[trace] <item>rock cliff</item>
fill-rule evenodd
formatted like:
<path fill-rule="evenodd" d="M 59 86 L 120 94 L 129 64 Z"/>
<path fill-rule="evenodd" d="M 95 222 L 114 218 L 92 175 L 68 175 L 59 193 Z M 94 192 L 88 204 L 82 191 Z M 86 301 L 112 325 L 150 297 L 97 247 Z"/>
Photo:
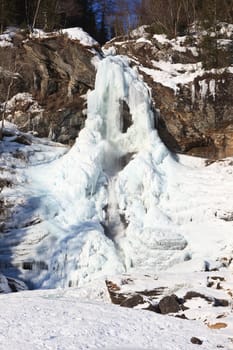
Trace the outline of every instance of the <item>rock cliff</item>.
<path fill-rule="evenodd" d="M 18 125 L 21 130 L 25 132 L 32 131 L 36 133 L 41 137 L 46 137 L 50 136 L 53 140 L 65 143 L 72 143 L 77 136 L 80 129 L 83 127 L 85 119 L 85 112 L 86 94 L 89 89 L 93 89 L 95 78 L 94 58 L 97 59 L 101 54 L 100 46 L 92 40 L 83 43 L 82 41 L 71 37 L 66 32 L 62 33 L 51 33 L 47 35 L 39 32 L 37 35 L 30 36 L 24 32 L 19 31 L 10 35 L 10 40 L 5 41 L 5 45 L 0 46 L 0 60 L 1 64 L 0 71 L 0 102 L 2 102 L 2 112 L 5 106 L 4 103 L 7 96 L 8 87 L 11 86 L 9 93 L 9 98 L 6 107 L 6 119 Z M 82 36 L 87 35 L 81 31 Z"/>
<path fill-rule="evenodd" d="M 173 151 L 212 158 L 222 158 L 233 154 L 233 105 L 232 101 L 233 87 L 233 61 L 232 57 L 233 25 L 222 24 L 219 30 L 217 42 L 219 47 L 216 54 L 217 64 L 216 69 L 210 59 L 210 48 L 205 48 L 203 42 L 206 42 L 207 33 L 195 30 L 190 36 L 178 37 L 170 40 L 164 35 L 154 35 L 150 33 L 150 27 L 142 27 L 132 32 L 129 37 L 116 38 L 105 45 L 106 49 L 116 53 L 126 55 L 130 58 L 132 65 L 136 66 L 138 70 L 150 88 L 155 108 L 156 121 L 160 135 L 167 146 Z"/>

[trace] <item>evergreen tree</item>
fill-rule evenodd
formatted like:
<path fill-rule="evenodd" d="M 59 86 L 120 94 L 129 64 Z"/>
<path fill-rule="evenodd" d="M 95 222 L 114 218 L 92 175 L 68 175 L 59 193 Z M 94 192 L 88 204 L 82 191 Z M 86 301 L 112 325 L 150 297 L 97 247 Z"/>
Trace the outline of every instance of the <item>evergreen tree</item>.
<path fill-rule="evenodd" d="M 5 30 L 7 26 L 15 25 L 16 23 L 16 12 L 15 1 L 13 0 L 9 2 L 8 0 L 0 0 L 0 33 L 1 33 Z"/>

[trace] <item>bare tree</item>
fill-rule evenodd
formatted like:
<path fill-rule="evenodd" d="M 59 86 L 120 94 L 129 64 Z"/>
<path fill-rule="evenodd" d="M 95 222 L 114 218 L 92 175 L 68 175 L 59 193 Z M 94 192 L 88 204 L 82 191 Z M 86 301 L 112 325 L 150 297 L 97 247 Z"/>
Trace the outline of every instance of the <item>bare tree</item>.
<path fill-rule="evenodd" d="M 160 31 L 174 37 L 185 30 L 193 23 L 195 16 L 195 0 L 142 0 L 140 5 L 138 8 L 138 16 L 140 20 L 141 24 L 153 24 L 156 30 Z"/>
<path fill-rule="evenodd" d="M 32 24 L 32 30 L 34 30 L 36 22 L 39 12 L 40 4 L 41 4 L 41 0 L 37 0 L 36 8 Z"/>

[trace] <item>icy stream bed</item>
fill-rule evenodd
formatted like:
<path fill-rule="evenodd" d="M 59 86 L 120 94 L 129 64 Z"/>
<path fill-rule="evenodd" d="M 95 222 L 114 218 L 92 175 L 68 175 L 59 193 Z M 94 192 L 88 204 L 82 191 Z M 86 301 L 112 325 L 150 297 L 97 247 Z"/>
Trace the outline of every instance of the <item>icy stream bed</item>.
<path fill-rule="evenodd" d="M 167 269 L 198 270 L 219 266 L 225 256 L 226 260 L 233 250 L 233 221 L 228 219 L 233 213 L 232 197 L 233 193 L 232 165 L 230 160 L 206 166 L 204 160 L 175 156 L 170 153 L 161 141 L 155 128 L 149 91 L 135 69 L 129 67 L 127 59 L 119 56 L 108 56 L 100 62 L 96 78 L 95 89 L 88 94 L 88 116 L 85 127 L 81 132 L 75 144 L 67 153 L 59 151 L 51 145 L 36 145 L 35 138 L 30 149 L 34 149 L 34 157 L 25 165 L 14 163 L 14 170 L 18 185 L 2 190 L 2 196 L 12 204 L 12 211 L 0 238 L 2 271 L 15 276 L 27 282 L 31 288 L 49 288 L 73 286 L 80 286 L 92 280 L 108 274 L 117 274 L 132 269 L 152 269 L 156 271 Z M 126 126 L 123 103 L 128 107 L 132 124 Z M 2 163 L 11 161 L 2 155 Z"/>

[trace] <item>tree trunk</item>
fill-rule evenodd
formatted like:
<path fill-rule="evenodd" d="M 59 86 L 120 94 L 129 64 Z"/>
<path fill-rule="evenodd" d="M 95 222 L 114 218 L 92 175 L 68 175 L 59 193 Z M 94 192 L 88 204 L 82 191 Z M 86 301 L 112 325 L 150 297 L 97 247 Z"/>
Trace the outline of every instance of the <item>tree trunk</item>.
<path fill-rule="evenodd" d="M 37 3 L 37 4 L 34 17 L 33 19 L 32 28 L 32 32 L 34 30 L 35 26 L 39 11 L 39 7 L 40 7 L 41 0 L 38 0 Z"/>

